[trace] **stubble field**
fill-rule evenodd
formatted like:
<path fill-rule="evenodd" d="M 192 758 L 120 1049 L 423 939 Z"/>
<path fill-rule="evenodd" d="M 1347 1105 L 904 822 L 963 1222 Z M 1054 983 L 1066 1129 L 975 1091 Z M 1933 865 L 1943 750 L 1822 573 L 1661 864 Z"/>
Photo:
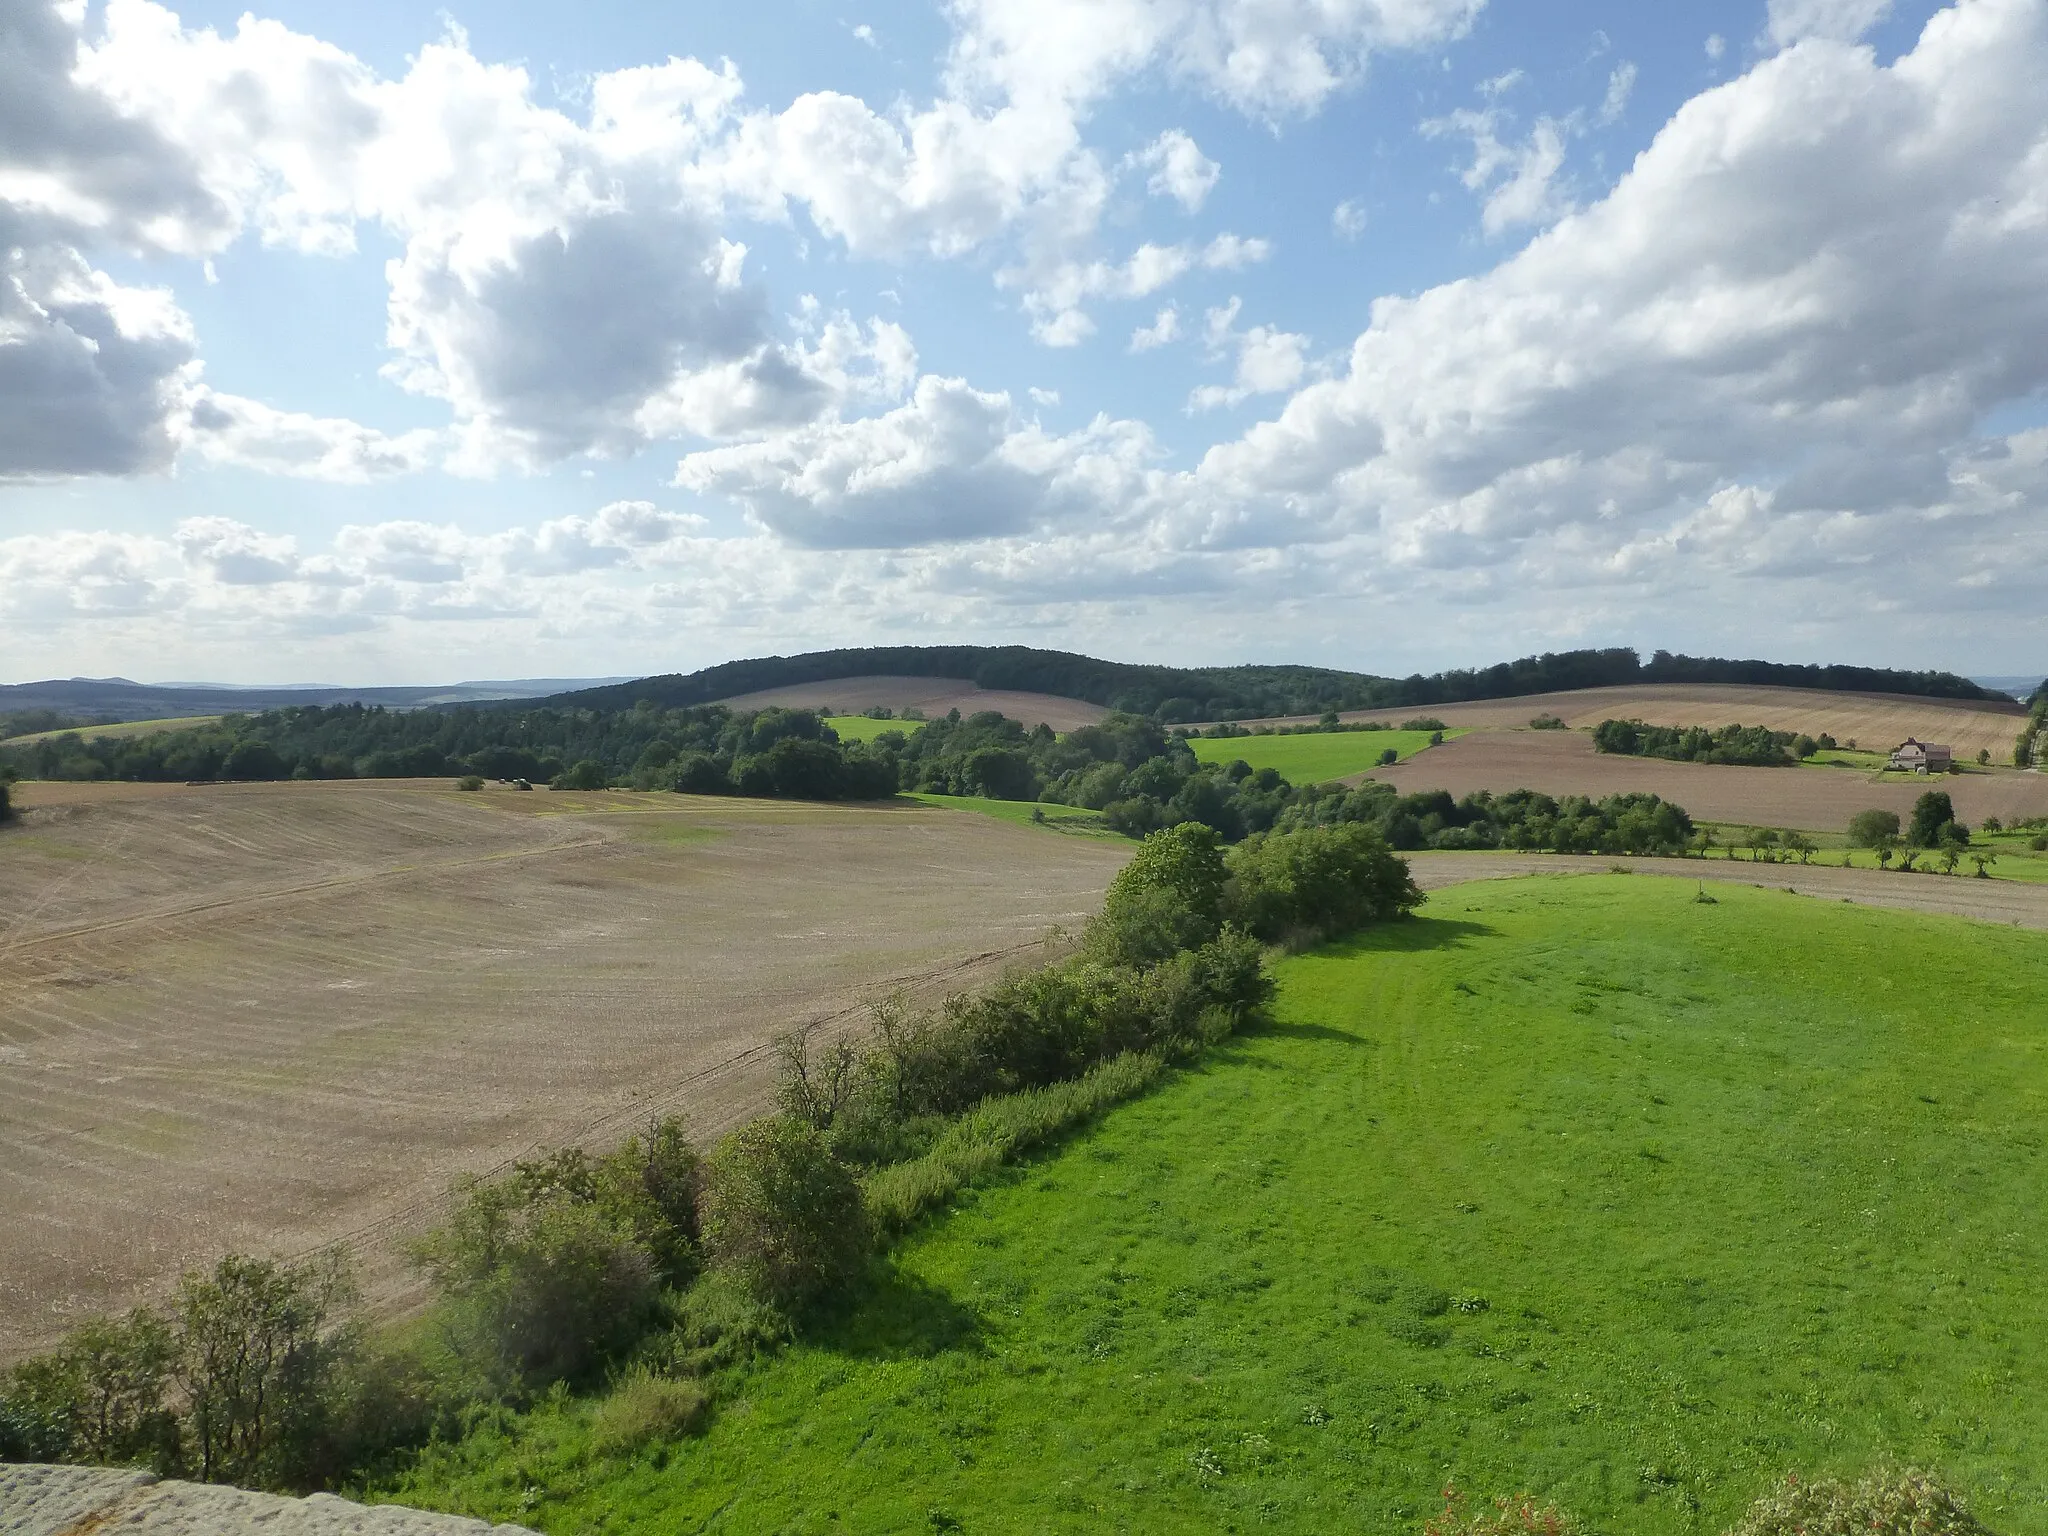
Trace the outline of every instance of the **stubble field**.
<path fill-rule="evenodd" d="M 1636 718 L 1650 724 L 1720 726 L 1732 723 L 1830 735 L 1887 751 L 1909 736 L 1952 745 L 1960 758 L 1973 759 L 1979 749 L 1989 750 L 1997 761 L 2009 761 L 2012 743 L 2027 713 L 2018 703 L 1824 691 L 1782 687 L 1705 684 L 1639 684 L 1463 703 L 1346 713 L 1345 720 L 1376 720 L 1393 724 L 1418 715 L 1433 716 L 1453 727 L 1492 730 L 1521 727 L 1539 715 L 1554 715 L 1571 728 L 1590 728 L 1609 718 Z"/>
<path fill-rule="evenodd" d="M 1889 809 L 1907 817 L 1919 795 L 1934 787 L 1951 795 L 1958 817 L 1975 827 L 1989 814 L 2005 820 L 2048 815 L 2048 775 L 2007 770 L 1927 778 L 1891 773 L 1879 779 L 1853 769 L 1755 768 L 1679 762 L 1597 753 L 1584 731 L 1477 730 L 1371 776 L 1407 792 L 1444 789 L 1460 797 L 1483 789 L 1499 793 L 1526 787 L 1556 796 L 1579 794 L 1596 798 L 1622 792 L 1652 792 L 1683 807 L 1698 820 L 1840 833 L 1853 813 L 1866 808 Z"/>
<path fill-rule="evenodd" d="M 828 807 L 647 795 L 459 794 L 442 782 L 230 786 L 22 785 L 23 822 L 0 845 L 0 1362 L 45 1343 L 82 1315 L 152 1295 L 180 1270 L 232 1248 L 286 1255 L 345 1239 L 363 1250 L 372 1297 L 391 1307 L 410 1293 L 393 1241 L 435 1214 L 449 1181 L 543 1144 L 614 1139 L 653 1110 L 682 1105 L 696 1134 L 711 1135 L 759 1110 L 770 1082 L 769 1041 L 794 1023 L 857 1016 L 863 1001 L 900 987 L 926 997 L 976 982 L 1090 911 L 1128 848 L 916 806 Z"/>

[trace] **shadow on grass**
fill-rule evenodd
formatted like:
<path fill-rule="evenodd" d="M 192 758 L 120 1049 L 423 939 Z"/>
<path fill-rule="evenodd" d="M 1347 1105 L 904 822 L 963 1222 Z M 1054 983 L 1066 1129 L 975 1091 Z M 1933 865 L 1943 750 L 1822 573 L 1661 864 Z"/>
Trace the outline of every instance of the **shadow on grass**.
<path fill-rule="evenodd" d="M 1446 918 L 1418 917 L 1377 925 L 1348 938 L 1301 952 L 1307 958 L 1344 960 L 1370 954 L 1387 953 L 1408 953 L 1463 947 L 1482 939 L 1501 937 L 1499 930 L 1485 924 Z"/>
<path fill-rule="evenodd" d="M 844 1310 L 814 1322 L 807 1342 L 849 1357 L 868 1360 L 923 1359 L 945 1351 L 976 1347 L 980 1340 L 979 1319 L 945 1290 L 904 1272 L 890 1259 L 876 1262 L 869 1281 L 850 1300 Z"/>

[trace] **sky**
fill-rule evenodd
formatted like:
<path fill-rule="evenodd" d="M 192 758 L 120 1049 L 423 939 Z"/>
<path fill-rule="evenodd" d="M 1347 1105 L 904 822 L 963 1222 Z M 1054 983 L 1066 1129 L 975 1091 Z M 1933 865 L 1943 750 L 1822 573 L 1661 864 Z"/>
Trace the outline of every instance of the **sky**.
<path fill-rule="evenodd" d="M 1612 0 L 766 0 L 756 4 L 274 0 L 252 12 L 221 0 L 0 0 L 0 681 L 79 675 L 361 685 L 658 672 L 844 644 L 1021 643 L 1182 666 L 1293 660 L 1394 675 L 1591 645 L 1994 673 L 2040 672 L 2048 637 L 2048 0 L 1694 0 L 1655 6 Z"/>

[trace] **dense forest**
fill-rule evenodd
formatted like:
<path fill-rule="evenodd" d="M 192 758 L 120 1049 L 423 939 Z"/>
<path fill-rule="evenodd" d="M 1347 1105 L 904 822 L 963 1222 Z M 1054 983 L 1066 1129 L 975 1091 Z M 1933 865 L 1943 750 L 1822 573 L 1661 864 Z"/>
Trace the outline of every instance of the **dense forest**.
<path fill-rule="evenodd" d="M 1964 678 L 1943 672 L 1910 672 L 1840 666 L 1803 666 L 1655 653 L 1647 664 L 1629 648 L 1547 653 L 1487 667 L 1394 678 L 1304 666 L 1250 666 L 1188 669 L 1115 663 L 1075 654 L 1020 647 L 939 646 L 848 649 L 732 662 L 687 675 L 669 675 L 558 696 L 545 702 L 555 706 L 619 710 L 645 699 L 667 707 L 692 707 L 767 689 L 865 676 L 906 676 L 966 680 L 984 688 L 1048 693 L 1176 723 L 1438 704 L 1644 682 L 1768 684 L 1838 691 L 1868 691 L 1955 698 L 2004 698 Z"/>
<path fill-rule="evenodd" d="M 1718 764 L 1758 766 L 1791 766 L 1821 750 L 1833 750 L 1837 744 L 1831 735 L 1813 736 L 1731 724 L 1717 729 L 1697 726 L 1650 726 L 1641 721 L 1609 719 L 1594 730 L 1594 743 L 1599 752 Z"/>

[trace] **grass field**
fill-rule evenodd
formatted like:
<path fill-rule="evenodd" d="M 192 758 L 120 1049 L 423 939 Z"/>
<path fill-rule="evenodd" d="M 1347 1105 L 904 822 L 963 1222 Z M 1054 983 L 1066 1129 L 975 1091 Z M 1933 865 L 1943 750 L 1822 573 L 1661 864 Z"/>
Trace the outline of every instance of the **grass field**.
<path fill-rule="evenodd" d="M 201 716 L 124 722 L 108 725 L 83 727 L 73 731 L 40 732 L 0 739 L 0 746 L 10 747 L 31 744 L 73 734 L 87 739 L 137 737 L 216 724 L 221 716 Z"/>
<path fill-rule="evenodd" d="M 1725 885 L 1704 905 L 1685 881 L 1592 876 L 1505 881 L 1438 892 L 1425 919 L 1281 964 L 1275 1022 L 946 1216 L 900 1248 L 858 1310 L 732 1383 L 705 1439 L 612 1459 L 593 1449 L 587 1403 L 560 1399 L 430 1456 L 392 1496 L 557 1531 L 1416 1532 L 1447 1480 L 1480 1496 L 1528 1489 L 1573 1509 L 1594 1533 L 1713 1533 L 1788 1471 L 1854 1470 L 1886 1454 L 1943 1469 L 2003 1536 L 2048 1532 L 2048 1400 L 2035 1391 L 2048 1349 L 2037 1281 L 2048 1255 L 2048 1173 L 2041 1122 L 2048 1072 L 2038 1001 L 2048 990 L 2048 938 Z"/>
<path fill-rule="evenodd" d="M 1070 833 L 1108 838 L 1121 842 L 1128 840 L 1100 824 L 1100 813 L 1083 808 L 1045 803 L 1007 801 L 981 797 L 952 796 L 928 793 L 911 793 L 905 797 L 936 807 L 973 812 L 1014 824 L 1028 826 L 1049 825 L 1052 829 Z M 1034 813 L 1042 813 L 1043 822 L 1034 820 Z"/>
<path fill-rule="evenodd" d="M 832 727 L 843 742 L 868 742 L 887 732 L 894 731 L 909 735 L 920 729 L 925 722 L 894 719 L 882 720 L 860 715 L 837 715 L 826 717 L 824 723 Z"/>
<path fill-rule="evenodd" d="M 1429 747 L 1430 732 L 1390 730 L 1375 732 L 1343 732 L 1191 739 L 1190 744 L 1200 762 L 1225 764 L 1241 759 L 1255 769 L 1270 767 L 1297 785 L 1320 783 L 1361 773 L 1377 766 L 1383 753 L 1391 748 L 1404 761 Z M 1446 740 L 1460 733 L 1448 732 Z"/>
<path fill-rule="evenodd" d="M 1985 879 L 2048 883 L 2048 852 L 2034 851 L 2029 845 L 2035 833 L 1984 833 L 1979 829 L 1973 831 L 1971 847 L 1958 864 L 1955 876 L 1973 879 L 1978 875 L 1969 853 L 1995 853 L 1997 861 L 1986 868 Z M 1822 833 L 1813 838 L 1818 850 L 1811 861 L 1816 865 L 1874 871 L 1886 869 L 1872 849 L 1850 847 L 1845 833 Z M 1752 826 L 1718 823 L 1710 826 L 1720 845 L 1711 851 L 1710 859 L 1748 862 L 1751 856 L 1746 841 Z M 1931 865 L 1924 852 L 1917 857 L 1917 870 L 1905 878 L 1916 878 Z M 1896 873 L 1901 852 L 1895 852 L 1889 870 Z M 1939 861 L 1932 861 L 1932 870 L 1940 872 Z"/>

